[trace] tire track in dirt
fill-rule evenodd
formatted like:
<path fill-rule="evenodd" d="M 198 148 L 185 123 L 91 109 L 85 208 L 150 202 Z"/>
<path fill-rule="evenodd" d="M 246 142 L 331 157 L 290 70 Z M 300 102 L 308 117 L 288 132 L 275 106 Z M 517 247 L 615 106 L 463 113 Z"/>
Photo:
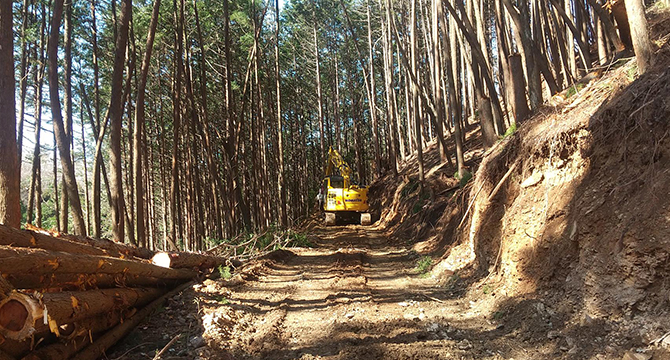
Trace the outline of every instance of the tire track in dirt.
<path fill-rule="evenodd" d="M 487 358 L 486 354 L 471 351 L 475 346 L 469 342 L 461 343 L 459 330 L 450 327 L 446 314 L 455 313 L 457 306 L 435 299 L 443 295 L 436 290 L 434 281 L 418 276 L 414 268 L 416 256 L 400 247 L 395 247 L 383 233 L 358 227 L 317 229 L 317 247 L 313 249 L 293 249 L 272 256 L 272 260 L 265 262 L 258 278 L 232 290 L 230 297 L 233 306 L 249 309 L 239 322 L 244 324 L 226 342 L 231 355 L 237 359 L 371 359 L 442 358 L 449 354 L 472 354 L 473 358 Z"/>

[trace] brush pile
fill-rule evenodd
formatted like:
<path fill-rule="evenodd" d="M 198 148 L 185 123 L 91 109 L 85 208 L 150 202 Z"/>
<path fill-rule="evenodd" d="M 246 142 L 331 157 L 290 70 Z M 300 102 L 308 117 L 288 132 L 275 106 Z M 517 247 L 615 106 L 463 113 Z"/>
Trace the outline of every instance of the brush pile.
<path fill-rule="evenodd" d="M 225 258 L 191 253 L 155 253 L 150 250 L 104 240 L 54 234 L 38 229 L 20 231 L 0 224 L 0 360 L 37 359 L 96 359 L 108 348 L 125 335 L 166 299 L 192 285 L 194 281 L 226 263 Z"/>

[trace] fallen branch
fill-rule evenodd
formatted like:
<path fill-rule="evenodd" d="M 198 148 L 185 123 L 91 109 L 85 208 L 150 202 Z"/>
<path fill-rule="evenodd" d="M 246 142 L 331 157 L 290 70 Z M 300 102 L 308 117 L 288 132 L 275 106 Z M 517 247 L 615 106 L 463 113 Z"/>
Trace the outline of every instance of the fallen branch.
<path fill-rule="evenodd" d="M 157 299 L 117 326 L 95 341 L 72 358 L 74 360 L 95 360 L 103 354 L 106 350 L 117 342 L 126 335 L 133 329 L 148 315 L 165 302 L 165 300 L 181 292 L 189 287 L 193 286 L 194 282 L 192 281 L 178 287 Z"/>
<path fill-rule="evenodd" d="M 511 174 L 515 169 L 516 168 L 518 163 L 514 163 L 509 169 L 498 183 L 487 199 L 487 202 L 490 202 L 498 192 L 501 188 L 504 183 Z"/>
<path fill-rule="evenodd" d="M 460 228 L 463 224 L 467 217 L 477 197 L 483 188 L 484 184 L 484 182 L 483 181 L 479 188 L 475 194 L 473 198 L 470 202 L 462 219 L 457 228 Z"/>
<path fill-rule="evenodd" d="M 153 360 L 157 360 L 161 358 L 161 357 L 173 344 L 176 341 L 180 338 L 182 334 L 178 334 L 169 342 L 154 356 Z"/>

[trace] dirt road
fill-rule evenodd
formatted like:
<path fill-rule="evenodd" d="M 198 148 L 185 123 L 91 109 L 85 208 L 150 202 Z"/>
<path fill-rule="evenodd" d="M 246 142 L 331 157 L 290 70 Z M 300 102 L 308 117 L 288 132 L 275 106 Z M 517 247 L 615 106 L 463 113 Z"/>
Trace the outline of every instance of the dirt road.
<path fill-rule="evenodd" d="M 552 329 L 551 310 L 538 300 L 529 300 L 503 322 L 499 313 L 490 311 L 489 303 L 497 296 L 493 290 L 480 292 L 474 297 L 449 284 L 441 285 L 419 273 L 416 267 L 418 256 L 398 241 L 392 241 L 382 232 L 357 226 L 316 229 L 313 239 L 315 247 L 276 251 L 266 258 L 248 265 L 243 272 L 228 280 L 206 281 L 172 300 L 166 308 L 140 327 L 109 355 L 110 359 L 133 359 L 150 358 L 177 334 L 182 337 L 172 345 L 164 359 L 543 359 L 551 358 L 578 359 L 586 358 L 621 359 L 613 352 L 608 356 L 603 347 L 589 345 L 593 338 L 572 338 Z"/>

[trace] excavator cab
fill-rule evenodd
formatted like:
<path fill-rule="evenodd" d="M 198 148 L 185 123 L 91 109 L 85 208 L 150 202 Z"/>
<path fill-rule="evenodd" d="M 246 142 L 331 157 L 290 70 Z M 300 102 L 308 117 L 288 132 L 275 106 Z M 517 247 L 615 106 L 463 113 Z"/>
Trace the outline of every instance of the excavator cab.
<path fill-rule="evenodd" d="M 323 209 L 325 213 L 325 225 L 334 225 L 339 217 L 350 217 L 355 216 L 359 218 L 361 225 L 367 225 L 371 224 L 371 214 L 369 213 L 368 190 L 367 186 L 352 185 L 350 180 L 351 176 L 351 169 L 336 150 L 330 148 L 328 161 L 326 169 L 326 175 L 322 184 L 322 191 L 325 196 L 323 203 Z"/>

